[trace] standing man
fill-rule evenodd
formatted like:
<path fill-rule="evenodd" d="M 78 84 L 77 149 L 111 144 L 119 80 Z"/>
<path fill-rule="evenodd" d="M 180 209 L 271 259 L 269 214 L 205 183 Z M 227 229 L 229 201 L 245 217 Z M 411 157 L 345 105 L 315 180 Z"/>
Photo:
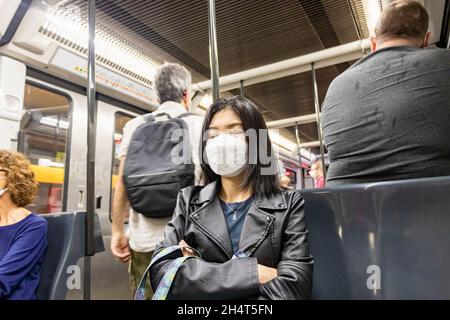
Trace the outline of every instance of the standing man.
<path fill-rule="evenodd" d="M 125 124 L 121 147 L 119 175 L 115 189 L 113 202 L 111 252 L 120 261 L 129 264 L 130 283 L 133 295 L 145 271 L 151 260 L 152 255 L 157 243 L 163 240 L 165 226 L 171 218 L 148 218 L 130 208 L 124 182 L 124 167 L 128 148 L 134 132 L 138 127 L 146 122 L 142 115 Z M 190 98 L 191 76 L 188 70 L 181 65 L 170 63 L 166 63 L 160 67 L 155 76 L 154 88 L 161 106 L 153 114 L 165 113 L 174 118 L 189 111 L 190 105 Z M 187 125 L 192 153 L 192 159 L 195 166 L 195 184 L 201 184 L 201 169 L 199 165 L 198 151 L 202 125 L 202 117 L 192 115 L 183 118 Z M 151 298 L 152 293 L 149 280 L 146 285 L 146 299 Z M 128 233 L 125 232 L 124 223 L 129 211 L 129 228 Z M 166 119 L 162 115 L 159 119 Z"/>
<path fill-rule="evenodd" d="M 450 175 L 450 50 L 435 48 L 429 48 L 430 34 L 428 30 L 429 19 L 427 11 L 419 2 L 400 0 L 392 3 L 383 11 L 375 29 L 375 34 L 371 39 L 371 54 L 359 61 L 335 79 L 330 86 L 322 107 L 322 127 L 330 161 L 327 177 L 327 186 L 352 183 L 362 183 Z"/>

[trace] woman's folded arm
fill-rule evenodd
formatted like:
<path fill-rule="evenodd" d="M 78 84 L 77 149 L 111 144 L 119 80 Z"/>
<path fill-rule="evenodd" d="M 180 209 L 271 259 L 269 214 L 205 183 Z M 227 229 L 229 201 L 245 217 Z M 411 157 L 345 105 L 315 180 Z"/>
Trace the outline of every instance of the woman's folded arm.
<path fill-rule="evenodd" d="M 313 259 L 309 252 L 307 240 L 307 233 L 304 215 L 304 201 L 298 193 L 293 193 L 289 219 L 283 236 L 283 245 L 281 255 L 281 260 L 277 266 L 278 276 L 272 280 L 260 286 L 260 299 L 282 300 L 297 299 L 309 299 L 311 293 L 312 283 Z"/>

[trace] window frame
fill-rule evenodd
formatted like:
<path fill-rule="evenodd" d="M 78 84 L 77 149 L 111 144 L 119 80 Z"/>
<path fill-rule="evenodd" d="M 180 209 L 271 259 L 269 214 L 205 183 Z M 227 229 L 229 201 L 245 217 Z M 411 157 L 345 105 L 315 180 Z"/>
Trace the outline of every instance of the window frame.
<path fill-rule="evenodd" d="M 66 93 L 53 88 L 41 83 L 28 79 L 27 78 L 24 84 L 36 87 L 40 89 L 48 91 L 58 95 L 62 96 L 67 99 L 68 103 L 68 108 L 69 126 L 67 130 L 66 144 L 65 149 L 64 173 L 64 177 L 62 199 L 62 211 L 65 212 L 67 211 L 68 197 L 69 178 L 70 164 L 71 153 L 72 137 L 72 123 L 73 101 L 72 97 Z M 22 132 L 21 127 L 18 134 L 18 142 L 17 149 L 20 153 L 24 148 L 22 140 L 19 136 Z"/>

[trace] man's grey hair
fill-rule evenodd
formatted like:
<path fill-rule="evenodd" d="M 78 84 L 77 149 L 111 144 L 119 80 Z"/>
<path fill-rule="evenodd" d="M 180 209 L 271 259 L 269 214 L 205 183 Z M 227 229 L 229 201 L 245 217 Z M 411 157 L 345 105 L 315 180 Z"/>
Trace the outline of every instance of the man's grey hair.
<path fill-rule="evenodd" d="M 192 78 L 190 73 L 184 66 L 174 63 L 164 63 L 157 71 L 154 80 L 154 88 L 159 100 L 160 105 L 161 104 L 167 101 L 181 102 L 185 91 L 189 91 L 191 86 Z"/>

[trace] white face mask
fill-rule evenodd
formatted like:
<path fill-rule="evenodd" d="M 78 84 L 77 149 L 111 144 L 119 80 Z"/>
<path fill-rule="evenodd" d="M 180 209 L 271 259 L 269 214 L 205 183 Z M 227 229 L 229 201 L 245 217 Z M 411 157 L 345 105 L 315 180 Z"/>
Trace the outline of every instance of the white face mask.
<path fill-rule="evenodd" d="M 0 197 L 9 189 L 7 188 L 3 189 L 0 189 Z M 7 178 L 5 177 L 0 177 L 0 180 Z"/>
<path fill-rule="evenodd" d="M 222 134 L 208 140 L 205 149 L 206 155 L 210 168 L 218 175 L 226 177 L 233 177 L 242 173 L 247 163 L 247 144 L 244 134 Z"/>

